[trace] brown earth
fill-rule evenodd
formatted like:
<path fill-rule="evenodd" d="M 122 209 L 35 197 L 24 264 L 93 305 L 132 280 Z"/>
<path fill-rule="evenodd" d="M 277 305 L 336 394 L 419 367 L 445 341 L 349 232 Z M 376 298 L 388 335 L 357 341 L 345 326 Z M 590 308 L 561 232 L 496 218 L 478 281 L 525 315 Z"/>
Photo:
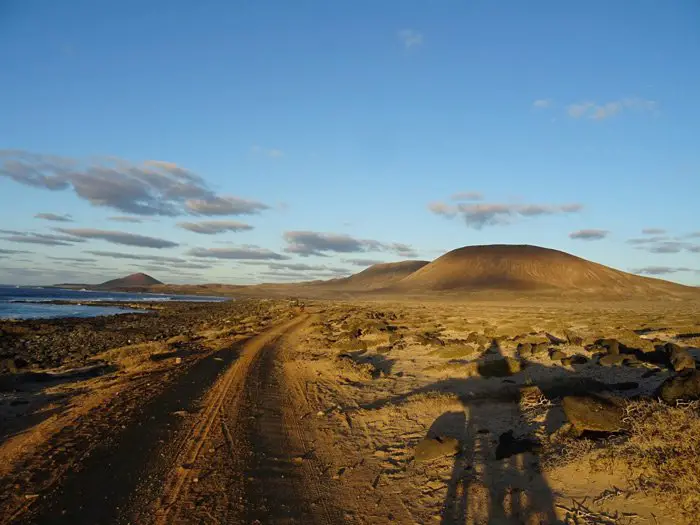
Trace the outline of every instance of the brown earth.
<path fill-rule="evenodd" d="M 97 351 L 79 368 L 67 357 L 66 368 L 44 371 L 41 377 L 16 374 L 11 388 L 0 391 L 0 523 L 361 523 L 577 524 L 582 523 L 690 523 L 700 510 L 696 489 L 700 470 L 695 433 L 700 430 L 700 407 L 695 400 L 667 406 L 654 398 L 659 386 L 677 375 L 666 349 L 680 347 L 700 361 L 700 320 L 696 303 L 522 301 L 446 303 L 310 301 L 303 312 L 293 301 L 251 300 L 201 307 L 202 323 L 190 322 L 180 334 Z M 182 315 L 175 304 L 152 316 L 152 323 Z M 572 395 L 579 400 L 574 426 L 565 409 Z M 624 355 L 618 364 L 604 367 L 599 360 L 606 355 Z M 79 327 L 51 334 L 53 344 Z M 598 405 L 612 406 L 602 426 Z M 32 322 L 16 323 L 30 335 Z"/>
<path fill-rule="evenodd" d="M 397 291 L 427 292 L 432 291 L 461 291 L 492 289 L 512 291 L 545 290 L 564 290 L 568 293 L 577 292 L 613 292 L 626 293 L 636 297 L 657 293 L 681 293 L 691 291 L 688 287 L 665 281 L 629 274 L 556 250 L 527 245 L 488 245 L 484 246 L 467 246 L 447 253 L 403 279 L 395 287 Z"/>
<path fill-rule="evenodd" d="M 402 280 L 421 268 L 429 264 L 429 261 L 417 261 L 410 260 L 393 263 L 385 263 L 373 265 L 364 270 L 349 277 L 340 279 L 336 279 L 315 284 L 315 286 L 328 286 L 326 287 L 341 289 L 345 291 L 367 291 L 386 288 Z"/>
<path fill-rule="evenodd" d="M 442 300 L 487 299 L 496 293 L 499 300 L 507 300 L 515 291 L 520 299 L 525 295 L 598 298 L 630 300 L 669 298 L 700 298 L 700 289 L 654 278 L 640 276 L 613 269 L 557 250 L 527 245 L 486 245 L 464 247 L 447 253 L 432 262 L 412 261 L 375 265 L 347 278 L 291 284 L 266 284 L 247 286 L 230 286 L 217 284 L 176 286 L 161 285 L 143 289 L 168 293 L 191 293 L 265 297 L 276 296 L 296 296 L 314 298 L 352 299 L 365 298 L 399 298 L 409 296 L 414 300 Z"/>

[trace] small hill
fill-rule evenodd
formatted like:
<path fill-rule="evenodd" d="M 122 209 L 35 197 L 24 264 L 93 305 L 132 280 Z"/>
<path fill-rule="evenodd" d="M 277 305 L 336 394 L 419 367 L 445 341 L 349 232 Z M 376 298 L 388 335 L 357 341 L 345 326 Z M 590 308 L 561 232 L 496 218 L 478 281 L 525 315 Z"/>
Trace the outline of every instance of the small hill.
<path fill-rule="evenodd" d="M 97 289 L 115 289 L 145 287 L 165 284 L 144 273 L 135 273 L 122 278 L 115 279 L 107 281 L 96 286 Z"/>
<path fill-rule="evenodd" d="M 463 247 L 449 252 L 407 276 L 393 286 L 393 290 L 417 292 L 499 290 L 514 291 L 535 291 L 558 290 L 570 292 L 608 292 L 634 295 L 671 292 L 688 293 L 692 288 L 671 282 L 631 274 L 610 268 L 557 250 L 528 245 L 483 245 Z"/>
<path fill-rule="evenodd" d="M 317 286 L 330 287 L 347 291 L 365 291 L 386 288 L 392 286 L 421 268 L 429 264 L 429 261 L 420 261 L 409 260 L 393 263 L 383 263 L 373 265 L 358 273 L 346 278 L 341 278 L 312 284 L 312 286 Z"/>

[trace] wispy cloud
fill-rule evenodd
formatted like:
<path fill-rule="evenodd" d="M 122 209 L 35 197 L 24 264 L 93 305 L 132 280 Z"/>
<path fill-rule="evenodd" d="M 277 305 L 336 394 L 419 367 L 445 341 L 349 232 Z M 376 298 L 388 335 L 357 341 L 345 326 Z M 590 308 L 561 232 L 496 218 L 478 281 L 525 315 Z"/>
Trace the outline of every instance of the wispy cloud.
<path fill-rule="evenodd" d="M 576 231 L 569 234 L 569 238 L 573 239 L 591 241 L 597 240 L 601 240 L 607 237 L 610 232 L 606 230 L 592 229 L 585 229 Z"/>
<path fill-rule="evenodd" d="M 403 29 L 398 32 L 398 37 L 403 44 L 406 49 L 410 49 L 414 47 L 418 47 L 422 45 L 424 41 L 423 35 L 419 32 L 413 29 Z"/>
<path fill-rule="evenodd" d="M 674 254 L 683 252 L 696 253 L 700 253 L 700 243 L 690 240 L 700 236 L 700 232 L 693 233 L 674 237 L 665 234 L 666 230 L 658 228 L 647 228 L 642 230 L 643 237 L 632 238 L 627 240 L 627 244 L 633 245 L 638 249 L 657 254 Z"/>
<path fill-rule="evenodd" d="M 36 218 L 50 221 L 61 222 L 73 222 L 73 220 L 69 214 L 61 215 L 56 214 L 52 213 L 39 213 L 33 216 Z"/>
<path fill-rule="evenodd" d="M 533 217 L 573 213 L 580 211 L 584 207 L 580 204 L 574 203 L 559 205 L 525 204 L 485 203 L 468 204 L 462 203 L 452 205 L 442 202 L 433 202 L 428 205 L 428 209 L 433 213 L 450 219 L 459 216 L 464 220 L 467 226 L 476 229 L 480 229 L 486 226 L 490 226 L 508 224 L 513 218 L 522 217 Z"/>
<path fill-rule="evenodd" d="M 190 213 L 197 215 L 215 216 L 216 215 L 252 215 L 269 208 L 269 206 L 259 202 L 232 197 L 212 197 L 207 199 L 193 199 L 186 201 L 185 206 Z"/>
<path fill-rule="evenodd" d="M 242 264 L 253 266 L 264 266 L 271 270 L 287 270 L 299 272 L 311 272 L 335 274 L 343 274 L 348 273 L 348 269 L 336 267 L 331 267 L 324 265 L 313 265 L 302 263 L 283 263 L 275 262 L 253 261 L 244 261 Z"/>
<path fill-rule="evenodd" d="M 272 158 L 280 158 L 284 156 L 284 152 L 280 149 L 274 148 L 264 148 L 254 144 L 251 148 L 251 152 L 256 155 L 261 155 L 266 156 Z"/>
<path fill-rule="evenodd" d="M 195 257 L 206 258 L 241 260 L 287 260 L 291 258 L 261 247 L 250 245 L 245 245 L 238 247 L 216 248 L 194 248 L 188 251 L 188 254 Z"/>
<path fill-rule="evenodd" d="M 198 215 L 235 215 L 256 213 L 270 207 L 262 203 L 231 196 L 222 196 L 209 189 L 203 178 L 196 174 L 171 162 L 150 160 L 137 165 L 121 159 L 107 158 L 97 161 L 84 161 L 17 150 L 0 150 L 0 177 L 5 177 L 21 184 L 53 191 L 71 190 L 80 198 L 89 202 L 94 206 L 111 208 L 133 215 L 151 215 L 174 216 L 191 214 Z"/>
<path fill-rule="evenodd" d="M 64 257 L 48 256 L 48 259 L 60 261 L 78 263 L 89 264 L 93 264 L 98 261 L 93 258 L 71 257 Z"/>
<path fill-rule="evenodd" d="M 22 250 L 1 249 L 0 250 L 0 254 L 9 255 L 20 254 L 24 254 L 33 253 L 28 251 Z"/>
<path fill-rule="evenodd" d="M 694 272 L 698 273 L 700 271 L 685 267 L 654 266 L 649 266 L 647 267 L 632 270 L 633 273 L 648 275 L 655 275 L 653 276 L 671 274 L 681 272 Z"/>
<path fill-rule="evenodd" d="M 652 253 L 663 254 L 679 253 L 685 251 L 693 253 L 700 253 L 700 245 L 686 242 L 676 241 L 665 241 L 652 244 L 643 248 Z"/>
<path fill-rule="evenodd" d="M 73 246 L 75 243 L 86 242 L 82 239 L 76 238 L 68 236 L 51 234 L 45 234 L 29 232 L 17 232 L 16 234 L 2 237 L 0 237 L 2 239 L 10 242 L 51 246 Z"/>
<path fill-rule="evenodd" d="M 289 253 L 294 253 L 304 256 L 314 255 L 319 256 L 327 256 L 327 252 L 342 253 L 356 253 L 376 251 L 388 251 L 404 257 L 414 257 L 418 254 L 411 246 L 401 243 L 386 243 L 374 240 L 364 239 L 358 239 L 345 234 L 305 231 L 288 231 L 284 233 L 284 238 L 288 245 L 285 251 Z"/>
<path fill-rule="evenodd" d="M 479 192 L 471 191 L 465 192 L 458 192 L 453 194 L 450 198 L 454 201 L 479 201 L 483 200 L 483 194 Z"/>
<path fill-rule="evenodd" d="M 587 101 L 570 104 L 567 108 L 567 112 L 569 116 L 576 119 L 585 118 L 596 120 L 603 120 L 626 111 L 649 112 L 655 112 L 657 108 L 657 102 L 637 97 L 633 97 L 599 104 L 593 101 Z"/>
<path fill-rule="evenodd" d="M 382 264 L 386 261 L 372 259 L 356 258 L 352 258 L 350 259 L 344 259 L 344 262 L 357 266 L 363 267 L 367 267 L 372 266 L 378 264 Z"/>
<path fill-rule="evenodd" d="M 670 237 L 663 235 L 656 235 L 652 236 L 637 238 L 628 239 L 626 242 L 633 245 L 649 245 L 666 241 L 670 240 Z"/>
<path fill-rule="evenodd" d="M 543 109 L 548 108 L 552 105 L 553 101 L 550 99 L 536 99 L 532 104 L 533 107 L 537 109 Z"/>
<path fill-rule="evenodd" d="M 56 231 L 75 237 L 86 239 L 99 239 L 115 244 L 144 247 L 161 249 L 175 247 L 179 244 L 177 243 L 163 239 L 120 231 L 104 230 L 85 228 L 56 228 Z"/>
<path fill-rule="evenodd" d="M 103 257 L 107 257 L 119 259 L 135 260 L 139 260 L 163 263 L 182 263 L 186 262 L 184 259 L 176 257 L 159 256 L 155 255 L 137 254 L 120 252 L 96 250 L 86 250 L 86 253 Z"/>
<path fill-rule="evenodd" d="M 113 216 L 108 218 L 108 220 L 116 222 L 129 223 L 143 223 L 146 219 L 141 217 L 127 216 Z"/>
<path fill-rule="evenodd" d="M 178 223 L 178 227 L 197 233 L 210 235 L 228 232 L 239 232 L 252 230 L 253 226 L 241 222 L 233 221 L 204 221 L 200 222 L 184 222 Z"/>

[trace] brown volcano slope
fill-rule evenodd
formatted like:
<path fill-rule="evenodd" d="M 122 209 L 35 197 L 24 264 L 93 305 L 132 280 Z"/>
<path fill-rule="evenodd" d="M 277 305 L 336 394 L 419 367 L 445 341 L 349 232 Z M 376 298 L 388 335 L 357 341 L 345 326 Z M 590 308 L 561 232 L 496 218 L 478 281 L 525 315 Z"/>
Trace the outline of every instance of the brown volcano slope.
<path fill-rule="evenodd" d="M 393 263 L 383 263 L 373 265 L 358 273 L 354 274 L 349 277 L 316 283 L 310 285 L 338 289 L 345 291 L 363 291 L 387 288 L 397 283 L 421 268 L 429 264 L 429 261 L 420 261 L 409 260 Z"/>
<path fill-rule="evenodd" d="M 426 292 L 431 291 L 462 291 L 493 290 L 526 291 L 553 290 L 588 292 L 607 292 L 633 295 L 659 293 L 691 293 L 693 288 L 657 279 L 643 277 L 616 270 L 557 250 L 528 245 L 485 245 L 464 247 L 449 252 L 406 277 L 391 288 L 395 291 Z"/>
<path fill-rule="evenodd" d="M 156 285 L 162 285 L 163 283 L 148 275 L 143 273 L 135 273 L 122 278 L 115 279 L 102 283 L 95 288 L 106 289 L 116 289 L 138 287 L 144 287 Z"/>

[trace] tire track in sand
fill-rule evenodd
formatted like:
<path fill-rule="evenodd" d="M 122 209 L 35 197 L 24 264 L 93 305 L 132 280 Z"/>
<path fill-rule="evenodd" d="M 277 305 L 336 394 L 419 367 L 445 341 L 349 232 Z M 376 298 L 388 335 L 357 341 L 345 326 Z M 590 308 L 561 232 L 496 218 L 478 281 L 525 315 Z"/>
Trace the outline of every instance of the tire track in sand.
<path fill-rule="evenodd" d="M 307 320 L 308 316 L 304 315 L 256 337 L 245 345 L 238 359 L 206 396 L 205 406 L 192 428 L 174 468 L 166 479 L 164 493 L 156 507 L 155 524 L 194 522 L 253 523 L 257 519 L 264 523 L 315 523 L 328 524 L 337 522 L 338 516 L 332 509 L 318 476 L 309 475 L 309 468 L 301 468 L 301 461 L 307 463 L 304 450 L 294 450 L 294 444 L 288 433 L 299 430 L 286 428 L 289 420 L 283 415 L 291 410 L 283 388 L 283 378 L 277 360 L 280 340 L 293 332 Z"/>

